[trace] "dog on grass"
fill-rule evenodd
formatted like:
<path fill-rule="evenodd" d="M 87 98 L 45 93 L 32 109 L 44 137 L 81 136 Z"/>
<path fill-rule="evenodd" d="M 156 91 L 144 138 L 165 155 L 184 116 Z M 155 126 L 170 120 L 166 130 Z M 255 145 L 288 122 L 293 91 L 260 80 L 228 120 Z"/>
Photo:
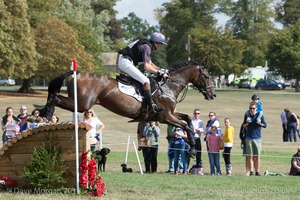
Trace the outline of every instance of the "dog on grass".
<path fill-rule="evenodd" d="M 110 149 L 108 148 L 103 148 L 100 150 L 95 151 L 95 153 L 97 156 L 101 156 L 101 158 L 96 160 L 98 160 L 98 171 L 101 171 L 102 173 L 102 168 L 104 172 L 105 170 L 105 166 L 107 161 L 107 157 L 110 152 Z"/>
<path fill-rule="evenodd" d="M 122 172 L 125 172 L 123 173 L 128 172 L 133 172 L 132 168 L 127 168 L 127 165 L 125 164 L 121 164 L 122 170 Z"/>

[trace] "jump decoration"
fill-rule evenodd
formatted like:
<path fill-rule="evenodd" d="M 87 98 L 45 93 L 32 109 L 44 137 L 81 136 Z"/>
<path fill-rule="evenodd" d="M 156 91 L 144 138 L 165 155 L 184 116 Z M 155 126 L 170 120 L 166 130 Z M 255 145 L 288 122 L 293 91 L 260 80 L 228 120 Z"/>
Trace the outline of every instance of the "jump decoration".
<path fill-rule="evenodd" d="M 102 180 L 102 178 L 100 174 L 97 170 L 96 163 L 96 161 L 93 157 L 89 162 L 88 159 L 88 155 L 89 151 L 85 152 L 83 152 L 80 157 L 81 163 L 80 161 L 79 168 L 81 172 L 80 176 L 80 180 L 81 192 L 86 193 L 90 196 L 95 196 L 99 197 L 103 196 L 106 192 L 105 188 L 105 184 Z"/>
<path fill-rule="evenodd" d="M 2 176 L 0 180 L 0 191 L 8 192 L 12 192 L 13 191 L 16 186 L 17 188 L 17 182 L 13 179 L 11 179 L 6 176 Z"/>

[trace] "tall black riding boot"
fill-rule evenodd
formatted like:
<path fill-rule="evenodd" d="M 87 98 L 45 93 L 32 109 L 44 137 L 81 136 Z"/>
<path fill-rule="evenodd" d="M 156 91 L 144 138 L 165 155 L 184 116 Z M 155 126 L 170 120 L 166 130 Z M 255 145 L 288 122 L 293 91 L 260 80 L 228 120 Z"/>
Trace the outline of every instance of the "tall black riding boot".
<path fill-rule="evenodd" d="M 153 113 L 157 113 L 162 111 L 163 110 L 162 108 L 158 108 L 156 104 L 153 102 L 152 97 L 150 90 L 144 90 L 144 95 L 147 103 L 149 107 L 152 111 Z"/>

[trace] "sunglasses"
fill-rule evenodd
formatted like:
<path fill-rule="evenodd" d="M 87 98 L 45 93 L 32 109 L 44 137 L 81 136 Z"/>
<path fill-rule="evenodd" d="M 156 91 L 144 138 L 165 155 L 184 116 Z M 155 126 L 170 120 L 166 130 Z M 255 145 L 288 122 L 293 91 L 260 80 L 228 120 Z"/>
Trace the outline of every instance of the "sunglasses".
<path fill-rule="evenodd" d="M 255 109 L 257 108 L 255 108 L 248 108 L 252 110 Z"/>
<path fill-rule="evenodd" d="M 210 117 L 211 116 L 215 116 L 213 115 L 207 115 Z"/>

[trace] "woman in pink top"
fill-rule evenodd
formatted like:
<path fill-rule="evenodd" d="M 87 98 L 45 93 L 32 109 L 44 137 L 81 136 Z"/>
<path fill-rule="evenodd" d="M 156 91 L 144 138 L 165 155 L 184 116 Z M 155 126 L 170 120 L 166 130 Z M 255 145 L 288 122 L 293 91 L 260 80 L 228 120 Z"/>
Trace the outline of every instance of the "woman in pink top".
<path fill-rule="evenodd" d="M 212 133 L 210 136 L 209 134 L 207 139 L 208 143 L 208 152 L 210 164 L 210 174 L 213 175 L 218 174 L 216 175 L 221 175 L 220 162 L 220 156 L 219 149 L 220 137 L 217 133 L 217 127 L 213 125 L 211 128 Z M 215 169 L 216 167 L 216 171 Z"/>

